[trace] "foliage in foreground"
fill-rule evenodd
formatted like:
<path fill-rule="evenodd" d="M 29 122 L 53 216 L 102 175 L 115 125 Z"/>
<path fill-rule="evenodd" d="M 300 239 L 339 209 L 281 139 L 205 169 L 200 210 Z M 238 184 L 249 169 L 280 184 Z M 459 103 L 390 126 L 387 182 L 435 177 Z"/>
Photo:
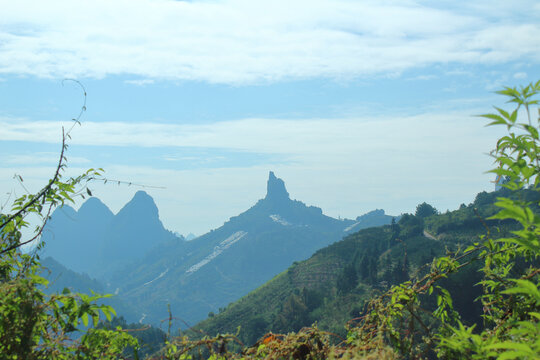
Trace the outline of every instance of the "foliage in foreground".
<path fill-rule="evenodd" d="M 14 200 L 10 213 L 0 215 L 0 359 L 118 359 L 126 346 L 137 347 L 137 341 L 125 331 L 101 329 L 95 328 L 101 317 L 111 318 L 111 314 L 115 314 L 114 309 L 106 305 L 98 305 L 97 301 L 107 296 L 72 293 L 66 288 L 61 294 L 46 295 L 42 290 L 49 282 L 38 274 L 42 273 L 38 253 L 44 244 L 42 242 L 36 249 L 27 255 L 21 251 L 21 246 L 38 239 L 53 209 L 67 202 L 73 202 L 74 197 L 92 193 L 85 185 L 90 181 L 101 176 L 102 169 L 91 169 L 76 178 L 63 179 L 66 163 L 65 151 L 68 147 L 66 141 L 73 126 L 67 133 L 63 132 L 62 147 L 58 164 L 53 177 L 37 194 L 22 196 Z M 30 215 L 36 216 L 42 221 L 30 239 L 23 240 L 21 231 L 29 225 L 26 219 Z M 23 182 L 22 177 L 18 176 L 18 181 Z"/>
<path fill-rule="evenodd" d="M 538 200 L 500 197 L 496 203 L 498 212 L 486 220 L 498 219 L 519 222 L 519 228 L 506 237 L 496 238 L 482 217 L 477 215 L 485 225 L 486 234 L 472 245 L 435 259 L 428 274 L 419 279 L 413 279 L 392 287 L 384 294 L 370 301 L 365 315 L 347 324 L 347 338 L 337 344 L 332 340 L 333 334 L 311 327 L 286 335 L 267 334 L 251 347 L 243 347 L 236 335 L 221 335 L 194 340 L 184 337 L 170 338 L 159 357 L 169 359 L 193 359 L 197 358 L 226 359 L 388 359 L 406 358 L 536 359 L 540 356 L 540 292 L 539 288 L 540 216 L 534 211 L 539 205 Z M 490 171 L 507 180 L 504 186 L 511 191 L 527 189 L 540 192 L 539 133 L 540 117 L 534 126 L 531 120 L 531 107 L 539 102 L 534 97 L 540 93 L 540 81 L 521 88 L 506 88 L 498 93 L 507 97 L 517 106 L 510 112 L 496 107 L 496 113 L 481 116 L 491 120 L 490 125 L 505 125 L 509 134 L 499 139 L 492 154 L 499 167 Z M 480 267 L 482 294 L 478 299 L 483 307 L 483 329 L 477 330 L 475 325 L 465 325 L 459 312 L 455 310 L 451 292 L 441 286 L 441 280 L 453 274 L 462 272 L 474 266 Z M 435 296 L 437 307 L 432 313 L 421 308 L 420 297 Z M 519 111 L 524 109 L 527 122 L 518 122 Z M 240 347 L 242 351 L 231 351 Z"/>

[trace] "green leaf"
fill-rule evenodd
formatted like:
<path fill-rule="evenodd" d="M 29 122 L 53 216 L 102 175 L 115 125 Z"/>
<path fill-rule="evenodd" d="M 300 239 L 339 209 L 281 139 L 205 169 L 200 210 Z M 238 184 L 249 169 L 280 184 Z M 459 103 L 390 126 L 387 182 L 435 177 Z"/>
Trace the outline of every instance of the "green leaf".
<path fill-rule="evenodd" d="M 497 125 L 504 124 L 502 125 L 507 125 L 507 121 L 500 116 L 495 114 L 483 114 L 478 116 L 486 118 L 493 120 L 495 120 L 486 125 L 487 126 Z"/>
<path fill-rule="evenodd" d="M 83 313 L 81 318 L 85 327 L 88 326 L 88 313 Z"/>
<path fill-rule="evenodd" d="M 521 351 L 508 351 L 503 353 L 496 358 L 499 360 L 504 360 L 519 359 L 523 359 L 527 357 L 529 355 L 534 355 L 534 353 L 529 353 Z"/>
<path fill-rule="evenodd" d="M 540 304 L 540 292 L 535 284 L 527 280 L 518 279 L 512 280 L 516 283 L 515 287 L 502 291 L 502 293 L 507 294 L 521 294 L 528 295 L 533 298 L 536 302 Z"/>
<path fill-rule="evenodd" d="M 523 352 L 526 354 L 531 354 L 533 353 L 530 347 L 526 344 L 522 343 L 517 343 L 508 341 L 504 341 L 506 342 L 502 342 L 488 345 L 484 348 L 488 349 L 505 349 L 518 350 Z"/>

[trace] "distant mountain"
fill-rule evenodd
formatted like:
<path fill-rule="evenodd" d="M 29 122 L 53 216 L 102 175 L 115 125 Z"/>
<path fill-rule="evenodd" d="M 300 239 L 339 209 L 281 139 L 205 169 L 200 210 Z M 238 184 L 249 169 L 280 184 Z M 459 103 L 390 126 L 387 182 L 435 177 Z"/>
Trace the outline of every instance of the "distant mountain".
<path fill-rule="evenodd" d="M 344 230 L 348 233 L 356 232 L 361 229 L 389 224 L 390 224 L 393 218 L 397 222 L 400 218 L 400 216 L 396 217 L 388 215 L 386 215 L 384 210 L 380 209 L 377 209 L 357 217 L 355 222 Z"/>
<path fill-rule="evenodd" d="M 196 234 L 190 233 L 185 236 L 178 232 L 174 232 L 174 236 L 175 235 L 179 238 L 183 238 L 184 240 L 189 241 L 194 239 L 198 236 L 194 235 Z"/>
<path fill-rule="evenodd" d="M 98 294 L 107 294 L 106 286 L 95 279 L 91 278 L 86 274 L 80 274 L 69 269 L 50 257 L 40 260 L 43 267 L 41 275 L 49 280 L 49 284 L 44 290 L 46 294 L 61 293 L 66 287 L 72 292 L 84 293 L 90 295 L 92 291 Z M 104 303 L 113 307 L 117 313 L 134 321 L 138 320 L 136 313 L 131 307 L 128 302 L 115 296 L 106 299 L 100 300 L 99 303 Z"/>
<path fill-rule="evenodd" d="M 42 254 L 52 257 L 63 265 L 77 272 L 86 273 L 93 277 L 106 277 L 116 268 L 142 257 L 151 248 L 165 241 L 171 241 L 178 240 L 176 236 L 164 228 L 159 218 L 158 210 L 152 198 L 145 191 L 138 191 L 131 200 L 115 216 L 98 198 L 89 198 L 78 211 L 68 206 L 64 206 L 55 210 L 43 233 L 42 239 L 46 244 Z"/>
<path fill-rule="evenodd" d="M 171 305 L 173 315 L 192 324 L 206 317 L 209 312 L 214 312 L 264 283 L 296 261 L 305 260 L 317 250 L 340 239 L 353 228 L 358 229 L 364 227 L 369 221 L 362 222 L 361 217 L 356 220 L 338 220 L 324 215 L 320 209 L 290 198 L 283 181 L 270 172 L 267 184 L 267 195 L 251 208 L 238 216 L 233 217 L 222 226 L 191 241 L 171 243 L 151 250 L 144 259 L 134 262 L 110 278 L 111 285 L 119 290 L 119 294 L 128 299 L 145 315 L 148 322 L 155 324 L 167 317 L 167 304 Z M 391 218 L 379 212 L 369 216 L 390 224 Z"/>
<path fill-rule="evenodd" d="M 71 290 L 70 291 L 75 292 L 90 293 L 91 290 L 97 293 L 104 293 L 105 289 L 105 286 L 97 280 L 92 278 L 86 274 L 81 274 L 67 268 L 51 257 L 47 257 L 41 260 L 41 265 L 44 267 L 41 275 L 51 282 L 48 285 L 46 293 L 61 293 L 65 287 Z"/>
<path fill-rule="evenodd" d="M 190 241 L 198 237 L 195 234 L 191 233 L 189 233 L 189 234 L 185 236 L 185 240 L 188 241 Z"/>
<path fill-rule="evenodd" d="M 96 267 L 101 261 L 101 250 L 105 240 L 108 226 L 114 218 L 114 214 L 99 199 L 92 197 L 85 202 L 78 211 L 66 205 L 55 210 L 45 228 L 41 240 L 47 244 L 43 250 L 44 256 L 51 256 L 65 266 L 77 272 L 86 273 L 95 276 Z"/>
<path fill-rule="evenodd" d="M 193 323 L 253 290 L 295 262 L 306 259 L 319 249 L 341 239 L 346 234 L 367 227 L 391 222 L 392 217 L 385 214 L 383 210 L 376 210 L 352 220 L 334 218 L 324 215 L 321 209 L 290 198 L 283 181 L 270 171 L 266 196 L 245 212 L 233 217 L 222 226 L 190 241 L 165 229 L 159 219 L 158 210 L 152 198 L 141 190 L 115 215 L 97 198 L 88 199 L 77 212 L 68 206 L 57 209 L 48 223 L 42 238 L 46 243 L 44 254 L 77 273 L 85 273 L 101 282 L 105 292 L 115 293 L 137 311 L 133 317 L 125 315 L 129 321 L 143 320 L 156 325 L 167 316 L 167 304 L 171 304 L 174 316 Z M 80 279 L 75 276 L 68 276 L 72 280 Z M 61 283 L 68 287 L 69 281 Z"/>
<path fill-rule="evenodd" d="M 134 196 L 114 217 L 107 227 L 106 235 L 101 247 L 102 257 L 106 262 L 116 262 L 125 263 L 139 258 L 152 248 L 163 241 L 176 239 L 176 236 L 171 232 L 165 229 L 159 218 L 158 209 L 153 200 L 145 191 L 138 191 Z"/>

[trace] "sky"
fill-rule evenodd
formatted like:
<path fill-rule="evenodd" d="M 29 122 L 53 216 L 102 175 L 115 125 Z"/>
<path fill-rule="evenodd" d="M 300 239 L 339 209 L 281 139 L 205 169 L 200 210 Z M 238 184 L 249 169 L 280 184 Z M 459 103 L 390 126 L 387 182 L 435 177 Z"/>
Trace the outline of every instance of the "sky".
<path fill-rule="evenodd" d="M 525 85 L 540 78 L 540 4 L 536 1 L 483 1 L 239 0 L 205 1 L 140 0 L 0 1 L 0 205 L 8 206 L 13 196 L 38 191 L 52 175 L 60 152 L 62 127 L 70 128 L 86 101 L 86 110 L 70 134 L 67 175 L 76 175 L 90 168 L 104 168 L 106 178 L 145 186 L 91 183 L 92 192 L 116 213 L 139 190 L 147 191 L 156 201 L 164 227 L 182 234 L 204 234 L 263 199 L 269 170 L 284 180 L 291 197 L 322 208 L 325 215 L 352 219 L 376 208 L 392 215 L 415 211 L 416 205 L 426 201 L 442 212 L 472 202 L 477 192 L 493 190 L 493 176 L 485 173 L 494 166 L 488 154 L 505 129 L 485 128 L 486 120 L 475 115 L 491 112 L 494 105 L 509 108 L 495 91 L 505 86 Z M 75 79 L 86 89 L 86 100 L 77 82 L 62 80 Z M 21 175 L 24 187 L 13 175 Z"/>

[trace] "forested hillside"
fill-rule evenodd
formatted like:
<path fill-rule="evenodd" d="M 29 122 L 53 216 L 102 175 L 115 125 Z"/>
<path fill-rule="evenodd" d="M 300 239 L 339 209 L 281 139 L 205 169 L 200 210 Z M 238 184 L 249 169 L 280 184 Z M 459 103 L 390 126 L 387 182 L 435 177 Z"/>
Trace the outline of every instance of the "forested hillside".
<path fill-rule="evenodd" d="M 497 212 L 494 204 L 498 196 L 510 195 L 508 189 L 496 192 L 478 194 L 474 202 L 455 211 L 423 217 L 424 204 L 419 205 L 415 214 L 404 214 L 399 222 L 386 226 L 368 228 L 348 236 L 341 241 L 318 251 L 308 260 L 296 263 L 287 270 L 253 292 L 223 309 L 219 314 L 211 313 L 208 319 L 196 326 L 195 330 L 211 335 L 222 333 L 233 333 L 240 327 L 239 337 L 245 344 L 252 344 L 267 332 L 286 333 L 317 323 L 319 329 L 333 332 L 343 337 L 347 336 L 344 323 L 363 314 L 367 302 L 393 285 L 424 276 L 433 259 L 450 251 L 469 246 L 486 234 L 486 226 L 493 230 L 495 237 L 505 236 L 518 225 L 515 221 L 485 220 Z M 464 315 L 463 319 L 466 323 L 481 326 L 481 304 L 473 301 L 482 294 L 480 286 L 475 286 L 481 279 L 475 267 L 463 273 L 451 276 L 442 283 L 454 296 L 454 308 Z M 538 192 L 530 190 L 524 190 L 511 196 L 531 200 L 538 200 Z M 434 310 L 435 304 L 426 299 L 425 308 L 430 311 Z"/>

